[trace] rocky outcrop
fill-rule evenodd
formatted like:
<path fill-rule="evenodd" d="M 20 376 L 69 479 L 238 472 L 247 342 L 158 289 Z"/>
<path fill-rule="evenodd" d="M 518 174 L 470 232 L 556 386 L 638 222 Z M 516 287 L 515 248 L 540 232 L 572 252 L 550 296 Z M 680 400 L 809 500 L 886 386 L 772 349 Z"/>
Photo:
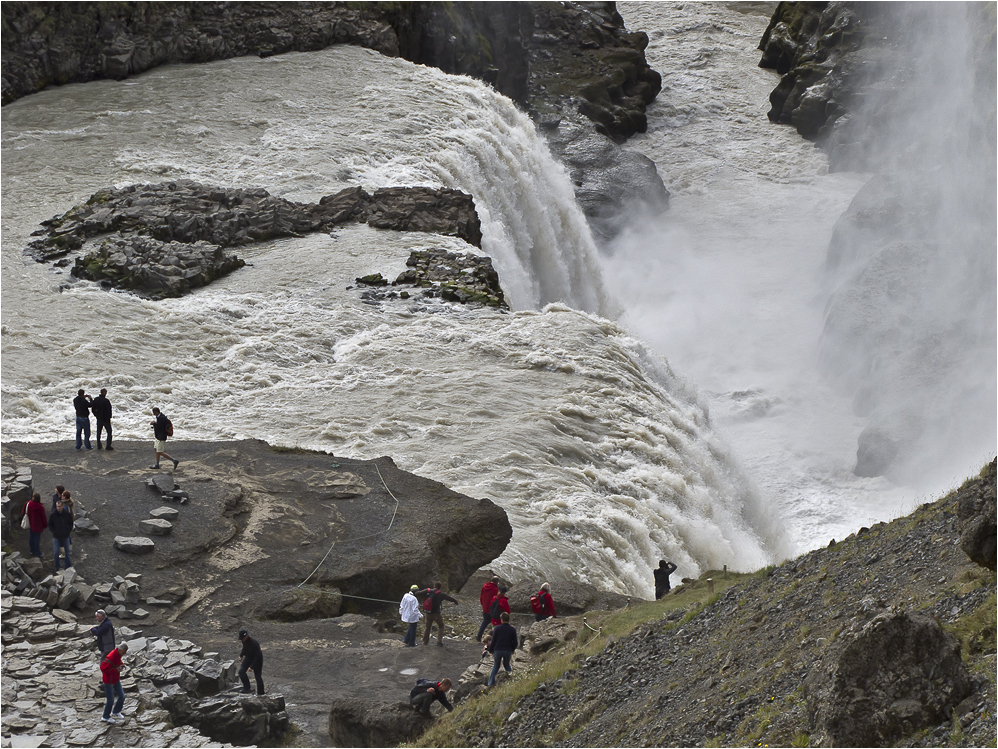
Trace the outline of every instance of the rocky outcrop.
<path fill-rule="evenodd" d="M 316 50 L 334 44 L 348 43 L 484 80 L 531 112 L 551 138 L 553 150 L 566 161 L 577 187 L 579 199 L 598 236 L 606 240 L 620 230 L 619 212 L 626 206 L 658 211 L 667 206 L 668 194 L 650 159 L 622 150 L 617 143 L 646 128 L 645 109 L 661 90 L 661 78 L 645 61 L 646 34 L 627 31 L 612 2 L 580 3 L 370 3 L 355 5 L 340 3 L 178 3 L 162 6 L 139 3 L 87 6 L 59 3 L 5 3 L 3 7 L 3 104 L 51 85 L 105 78 L 123 78 L 162 64 L 205 61 L 251 54 L 266 56 L 284 52 Z"/>
<path fill-rule="evenodd" d="M 417 739 L 429 726 L 431 721 L 417 713 L 408 703 L 375 704 L 354 700 L 342 699 L 333 701 L 329 712 L 328 731 L 331 746 L 350 747 L 381 747 L 394 746 Z"/>
<path fill-rule="evenodd" d="M 884 746 L 925 727 L 937 725 L 947 719 L 958 704 L 973 691 L 972 681 L 961 659 L 959 642 L 929 617 L 897 611 L 879 615 L 857 632 L 845 634 L 840 645 L 826 655 L 804 682 L 813 732 L 812 743 L 819 746 Z"/>
<path fill-rule="evenodd" d="M 412 251 L 406 263 L 408 269 L 399 275 L 391 284 L 392 288 L 410 286 L 421 290 L 419 296 L 423 298 L 440 298 L 446 301 L 509 309 L 497 275 L 490 257 L 465 253 L 456 253 L 437 248 L 427 248 Z M 370 301 L 399 298 L 408 299 L 411 295 L 406 289 L 399 292 L 387 290 L 388 282 L 379 272 L 357 279 L 358 283 L 377 289 L 364 292 L 363 298 Z"/>
<path fill-rule="evenodd" d="M 979 565 L 995 571 L 998 552 L 998 524 L 996 524 L 996 461 L 993 461 L 983 469 L 979 477 L 966 481 L 958 491 L 958 508 L 957 512 L 960 531 L 960 546 L 970 559 Z"/>
<path fill-rule="evenodd" d="M 602 591 L 583 583 L 565 580 L 551 583 L 552 594 L 558 616 L 570 616 L 596 610 L 612 610 L 622 608 L 628 605 L 630 598 L 624 595 Z M 512 611 L 532 614 L 529 598 L 538 591 L 543 581 L 527 580 L 511 586 L 507 593 Z"/>
<path fill-rule="evenodd" d="M 216 741 L 224 741 L 237 746 L 253 746 L 281 739 L 291 725 L 286 711 L 285 698 L 280 695 L 255 696 L 239 694 L 233 694 L 205 699 L 193 699 L 186 693 L 170 694 L 162 700 L 162 705 L 169 712 L 172 723 L 194 726 L 204 735 Z"/>
<path fill-rule="evenodd" d="M 285 622 L 291 622 L 312 619 L 325 619 L 339 616 L 343 600 L 338 590 L 311 586 L 302 586 L 275 591 L 264 595 L 255 612 L 256 618 Z"/>
<path fill-rule="evenodd" d="M 81 250 L 86 254 L 76 259 L 72 272 L 75 277 L 98 281 L 105 287 L 129 290 L 151 298 L 178 297 L 246 265 L 224 249 L 272 239 L 328 230 L 344 222 L 366 222 L 378 228 L 454 235 L 474 245 L 481 244 L 481 226 L 471 197 L 457 190 L 418 187 L 384 188 L 371 195 L 356 187 L 322 198 L 318 204 L 301 204 L 273 197 L 264 189 L 219 188 L 186 180 L 151 185 L 135 185 L 98 191 L 85 203 L 47 221 L 26 251 L 39 262 L 49 262 Z M 99 247 L 87 253 L 86 242 L 99 239 Z"/>

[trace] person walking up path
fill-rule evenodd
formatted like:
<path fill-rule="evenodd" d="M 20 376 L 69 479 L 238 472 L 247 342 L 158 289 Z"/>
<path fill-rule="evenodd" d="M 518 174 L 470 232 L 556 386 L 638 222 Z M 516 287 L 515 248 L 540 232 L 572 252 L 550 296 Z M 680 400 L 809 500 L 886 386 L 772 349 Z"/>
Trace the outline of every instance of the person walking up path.
<path fill-rule="evenodd" d="M 247 630 L 239 630 L 238 639 L 244 644 L 240 655 L 242 662 L 238 673 L 243 686 L 242 693 L 252 693 L 246 670 L 253 670 L 259 696 L 264 694 L 264 684 L 262 676 L 263 658 L 261 646 L 256 640 L 248 635 Z"/>
<path fill-rule="evenodd" d="M 127 654 L 128 648 L 127 643 L 123 643 L 110 651 L 102 660 L 100 666 L 106 699 L 102 721 L 113 724 L 122 718 L 122 711 L 125 697 L 121 682 L 120 670 L 123 665 L 123 657 Z"/>
<path fill-rule="evenodd" d="M 494 685 L 501 665 L 505 668 L 507 674 L 511 674 L 512 670 L 510 660 L 518 645 L 518 637 L 516 629 L 510 624 L 510 614 L 504 611 L 501 615 L 500 624 L 494 629 L 489 647 L 494 657 L 494 664 L 487 683 L 488 688 Z"/>
<path fill-rule="evenodd" d="M 477 641 L 481 642 L 485 630 L 491 623 L 491 618 L 490 610 L 492 602 L 498 594 L 499 590 L 499 576 L 494 576 L 482 586 L 480 596 L 480 602 L 483 614 L 482 621 L 476 637 Z"/>
<path fill-rule="evenodd" d="M 174 468 L 178 466 L 179 460 L 173 459 L 170 455 L 166 453 L 166 442 L 169 436 L 172 436 L 173 428 L 172 424 L 168 418 L 160 412 L 159 408 L 155 407 L 151 409 L 155 418 L 151 423 L 154 433 L 155 464 L 150 468 L 155 469 L 160 469 L 160 462 L 161 456 L 172 461 Z"/>
<path fill-rule="evenodd" d="M 442 647 L 442 642 L 444 630 L 444 624 L 441 612 L 441 604 L 444 599 L 452 602 L 458 604 L 457 600 L 442 591 L 442 582 L 435 582 L 433 590 L 427 590 L 428 599 L 431 601 L 431 605 L 426 615 L 426 621 L 423 639 L 424 646 L 428 645 L 433 624 L 436 624 L 438 628 L 437 637 L 437 645 Z"/>
<path fill-rule="evenodd" d="M 41 500 L 40 494 L 36 492 L 25 506 L 24 513 L 27 516 L 29 524 L 29 551 L 30 555 L 41 558 L 42 554 L 40 550 L 40 540 L 41 534 L 48 526 L 48 521 Z"/>
<path fill-rule="evenodd" d="M 53 549 L 55 570 L 59 570 L 60 562 L 60 549 L 64 549 L 65 555 L 65 569 L 71 568 L 72 564 L 70 551 L 71 541 L 71 533 L 74 523 L 72 512 L 61 497 L 56 503 L 56 509 L 49 515 L 48 524 L 53 537 Z"/>
<path fill-rule="evenodd" d="M 106 430 L 107 435 L 106 446 L 106 450 L 113 450 L 112 443 L 112 428 L 111 424 L 112 414 L 112 406 L 109 400 L 106 396 L 107 390 L 102 388 L 99 396 L 93 400 L 90 407 L 96 421 L 96 441 L 98 450 L 103 449 L 101 441 L 102 430 Z"/>
<path fill-rule="evenodd" d="M 108 618 L 106 612 L 102 609 L 95 611 L 96 626 L 90 629 L 90 633 L 96 637 L 96 643 L 102 658 L 106 657 L 115 647 L 115 631 L 112 623 Z"/>
<path fill-rule="evenodd" d="M 76 450 L 80 450 L 85 445 L 86 449 L 93 449 L 90 443 L 91 431 L 90 419 L 91 397 L 85 393 L 85 389 L 80 389 L 76 398 L 74 398 L 73 403 L 76 414 Z"/>
<path fill-rule="evenodd" d="M 407 647 L 416 647 L 417 626 L 419 621 L 423 616 L 420 610 L 419 602 L 415 595 L 415 591 L 419 589 L 415 583 L 405 594 L 400 602 L 399 613 L 403 623 L 407 624 L 407 630 L 403 640 Z"/>

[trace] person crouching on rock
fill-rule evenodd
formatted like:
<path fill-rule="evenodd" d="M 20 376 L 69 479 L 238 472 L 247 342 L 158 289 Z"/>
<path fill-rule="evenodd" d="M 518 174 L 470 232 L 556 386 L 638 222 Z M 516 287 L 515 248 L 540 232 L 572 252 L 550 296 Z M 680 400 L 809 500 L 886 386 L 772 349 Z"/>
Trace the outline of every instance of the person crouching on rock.
<path fill-rule="evenodd" d="M 102 659 L 100 666 L 105 693 L 106 701 L 103 713 L 102 721 L 113 724 L 122 718 L 122 711 L 124 700 L 124 692 L 122 687 L 120 670 L 123 665 L 123 657 L 127 654 L 128 648 L 127 643 L 123 643 L 112 650 Z"/>
<path fill-rule="evenodd" d="M 401 600 L 399 608 L 399 613 L 403 623 L 407 624 L 407 630 L 403 640 L 407 647 L 416 647 L 417 626 L 419 621 L 423 616 L 417 599 L 414 593 L 420 588 L 414 584 Z"/>
<path fill-rule="evenodd" d="M 430 680 L 420 679 L 410 693 L 410 703 L 422 716 L 429 716 L 431 704 L 435 700 L 439 701 L 449 712 L 453 710 L 453 705 L 446 699 L 446 693 L 451 689 L 451 681 L 446 678 L 438 682 Z"/>
<path fill-rule="evenodd" d="M 257 641 L 249 636 L 246 630 L 239 630 L 238 639 L 244 644 L 240 655 L 242 662 L 238 673 L 243 686 L 242 693 L 252 693 L 247 673 L 247 669 L 254 672 L 258 695 L 264 695 L 264 686 L 262 675 L 263 657 L 261 647 Z"/>

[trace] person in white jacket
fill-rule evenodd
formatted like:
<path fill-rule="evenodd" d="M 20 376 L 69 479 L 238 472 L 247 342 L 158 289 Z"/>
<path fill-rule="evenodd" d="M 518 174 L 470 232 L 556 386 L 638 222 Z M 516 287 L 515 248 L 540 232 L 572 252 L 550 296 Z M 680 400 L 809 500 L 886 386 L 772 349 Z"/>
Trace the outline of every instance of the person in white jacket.
<path fill-rule="evenodd" d="M 407 647 L 416 647 L 417 624 L 423 615 L 420 609 L 419 601 L 414 594 L 415 591 L 419 590 L 419 586 L 413 584 L 410 589 L 403 597 L 400 603 L 399 612 L 403 623 L 407 624 L 408 628 L 403 640 Z"/>

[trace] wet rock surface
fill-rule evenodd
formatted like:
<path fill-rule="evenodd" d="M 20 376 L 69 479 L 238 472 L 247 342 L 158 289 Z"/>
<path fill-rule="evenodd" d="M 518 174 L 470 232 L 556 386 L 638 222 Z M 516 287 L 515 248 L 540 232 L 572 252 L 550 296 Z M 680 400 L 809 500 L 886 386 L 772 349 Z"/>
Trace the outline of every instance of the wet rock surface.
<path fill-rule="evenodd" d="M 322 198 L 318 204 L 300 204 L 274 197 L 262 189 L 224 189 L 187 180 L 98 190 L 87 202 L 45 222 L 26 252 L 38 261 L 63 264 L 70 253 L 76 254 L 72 276 L 100 282 L 104 287 L 126 289 L 150 298 L 178 297 L 246 265 L 226 249 L 272 239 L 329 230 L 344 222 L 366 222 L 379 228 L 455 235 L 477 246 L 481 241 L 481 228 L 472 197 L 456 190 L 419 187 L 384 188 L 371 194 L 356 187 Z"/>

